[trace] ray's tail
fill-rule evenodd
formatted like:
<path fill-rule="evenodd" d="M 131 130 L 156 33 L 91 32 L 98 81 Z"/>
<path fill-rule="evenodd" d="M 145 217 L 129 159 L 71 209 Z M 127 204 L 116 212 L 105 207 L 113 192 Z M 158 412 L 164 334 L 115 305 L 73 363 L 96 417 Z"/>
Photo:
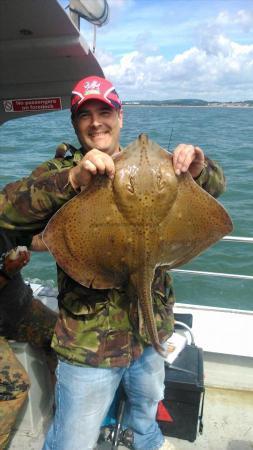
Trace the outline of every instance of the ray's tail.
<path fill-rule="evenodd" d="M 138 297 L 139 323 L 139 329 L 141 334 L 143 334 L 143 328 L 146 332 L 154 349 L 164 358 L 168 356 L 167 352 L 160 343 L 154 315 L 152 298 L 151 291 L 151 286 L 153 278 L 154 272 L 152 268 L 152 273 L 151 275 L 151 271 L 148 267 L 144 266 L 142 270 L 141 270 L 131 278 L 132 283 L 137 293 Z"/>

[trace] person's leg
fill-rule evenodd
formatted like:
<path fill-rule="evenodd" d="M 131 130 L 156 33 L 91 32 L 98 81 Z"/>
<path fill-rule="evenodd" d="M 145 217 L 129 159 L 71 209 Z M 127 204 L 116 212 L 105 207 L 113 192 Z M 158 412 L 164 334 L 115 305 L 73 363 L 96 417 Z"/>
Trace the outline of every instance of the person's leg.
<path fill-rule="evenodd" d="M 43 450 L 92 450 L 96 444 L 99 434 L 101 424 L 107 413 L 125 369 L 107 369 L 78 366 L 61 361 L 59 361 L 56 371 L 57 380 L 56 387 L 56 410 L 53 422 L 48 432 L 44 445 Z"/>
<path fill-rule="evenodd" d="M 49 350 L 51 347 L 51 342 L 56 322 L 58 317 L 57 313 L 53 311 L 42 303 L 40 300 L 33 297 L 32 301 L 31 301 L 27 310 L 16 331 L 15 340 L 24 342 L 29 342 L 33 346 L 38 348 L 42 348 L 45 350 Z"/>
<path fill-rule="evenodd" d="M 125 372 L 123 378 L 123 384 L 128 398 L 126 408 L 126 417 L 127 425 L 134 431 L 134 448 L 137 450 L 156 450 L 160 448 L 164 442 L 164 438 L 156 421 L 156 415 L 158 403 L 163 397 L 164 391 L 164 379 L 165 375 L 164 364 L 164 359 L 151 347 L 147 347 L 141 357 L 133 363 Z"/>
<path fill-rule="evenodd" d="M 11 339 L 14 339 L 18 342 L 27 342 L 35 348 L 43 349 L 52 380 L 53 385 L 55 385 L 55 371 L 57 363 L 57 358 L 55 353 L 51 346 L 51 342 L 58 314 L 53 311 L 42 303 L 39 299 L 33 298 L 28 307 L 26 313 L 16 329 L 12 332 Z"/>
<path fill-rule="evenodd" d="M 3 450 L 7 447 L 12 429 L 14 425 L 19 412 L 28 394 L 29 384 L 28 376 L 23 367 L 17 359 L 6 340 L 2 337 L 0 337 L 0 449 Z"/>

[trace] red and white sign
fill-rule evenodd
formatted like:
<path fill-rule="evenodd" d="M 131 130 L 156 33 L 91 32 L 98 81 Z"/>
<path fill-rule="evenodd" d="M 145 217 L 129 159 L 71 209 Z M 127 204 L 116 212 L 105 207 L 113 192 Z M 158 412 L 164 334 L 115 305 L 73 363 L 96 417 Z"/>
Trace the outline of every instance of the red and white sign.
<path fill-rule="evenodd" d="M 4 108 L 5 112 L 24 112 L 47 111 L 62 110 L 61 97 L 56 97 L 54 98 L 39 98 L 21 99 L 3 100 Z"/>

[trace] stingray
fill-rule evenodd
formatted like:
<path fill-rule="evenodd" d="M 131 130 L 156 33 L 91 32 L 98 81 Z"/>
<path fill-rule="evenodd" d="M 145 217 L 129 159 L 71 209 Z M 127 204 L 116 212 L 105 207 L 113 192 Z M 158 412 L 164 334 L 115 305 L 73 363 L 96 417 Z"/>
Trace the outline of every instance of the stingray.
<path fill-rule="evenodd" d="M 43 240 L 61 268 L 72 278 L 83 286 L 98 289 L 111 289 L 129 285 L 138 297 L 139 327 L 143 326 L 154 348 L 164 357 L 166 352 L 159 340 L 152 304 L 151 288 L 156 268 L 164 265 L 168 270 L 182 265 L 191 260 L 232 230 L 232 222 L 225 209 L 195 182 L 189 172 L 176 176 L 172 163 L 172 154 L 150 140 L 147 135 L 141 134 L 137 139 L 114 157 L 116 172 L 113 181 L 105 175 L 97 175 L 85 190 L 80 193 L 58 210 L 50 220 L 43 234 Z"/>

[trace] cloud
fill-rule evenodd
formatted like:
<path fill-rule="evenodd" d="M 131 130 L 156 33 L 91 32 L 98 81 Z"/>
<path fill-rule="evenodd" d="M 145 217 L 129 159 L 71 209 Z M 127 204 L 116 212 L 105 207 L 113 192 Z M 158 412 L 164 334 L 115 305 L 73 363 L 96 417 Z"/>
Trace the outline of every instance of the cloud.
<path fill-rule="evenodd" d="M 241 9 L 234 13 L 224 10 L 219 13 L 215 21 L 218 25 L 229 27 L 236 25 L 241 27 L 243 31 L 248 32 L 252 30 L 253 28 L 253 10 L 245 10 Z"/>
<path fill-rule="evenodd" d="M 108 0 L 108 5 L 109 3 L 110 10 L 115 10 L 115 8 L 121 9 L 125 9 L 130 7 L 133 3 L 133 0 Z"/>
<path fill-rule="evenodd" d="M 122 98 L 126 100 L 150 99 L 201 98 L 208 100 L 240 100 L 253 99 L 253 8 L 252 1 L 244 0 L 235 0 L 231 2 L 225 0 L 213 1 L 211 10 L 208 1 L 196 0 L 187 1 L 181 0 L 158 0 L 154 2 L 147 0 L 108 0 L 111 8 L 111 18 L 108 24 L 97 33 L 97 57 L 107 77 L 113 81 Z"/>
<path fill-rule="evenodd" d="M 194 46 L 170 59 L 158 54 L 150 55 L 138 50 L 127 53 L 117 61 L 111 62 L 103 67 L 107 77 L 113 80 L 123 99 L 159 99 L 192 97 L 203 98 L 209 100 L 240 100 L 253 98 L 253 45 L 242 45 L 231 40 L 219 33 L 211 39 L 203 38 L 201 46 Z"/>
<path fill-rule="evenodd" d="M 139 51 L 144 51 L 150 53 L 154 53 L 158 51 L 159 49 L 158 45 L 154 44 L 153 39 L 153 33 L 150 31 L 145 31 L 143 32 L 138 34 L 136 37 L 134 45 L 135 49 Z"/>

